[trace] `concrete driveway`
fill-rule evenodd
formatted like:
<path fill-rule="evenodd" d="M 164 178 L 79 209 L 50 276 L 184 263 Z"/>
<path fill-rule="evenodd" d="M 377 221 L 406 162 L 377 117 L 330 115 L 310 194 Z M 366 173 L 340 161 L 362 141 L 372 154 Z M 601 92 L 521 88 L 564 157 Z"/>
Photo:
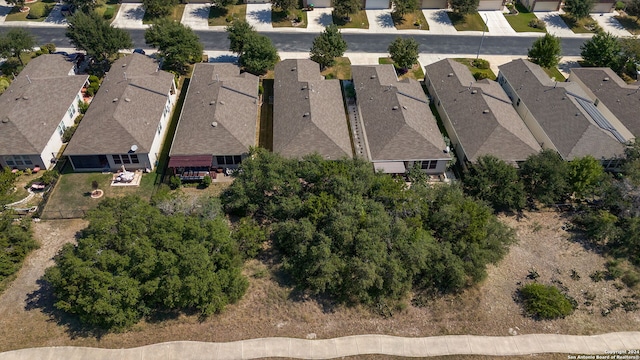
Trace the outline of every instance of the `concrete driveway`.
<path fill-rule="evenodd" d="M 434 34 L 457 34 L 457 31 L 453 25 L 447 14 L 447 10 L 440 9 L 434 10 L 423 9 L 422 11 L 429 26 L 429 33 Z"/>
<path fill-rule="evenodd" d="M 510 25 L 504 16 L 501 11 L 478 11 L 481 17 L 487 26 L 488 30 L 488 35 L 495 36 L 509 36 L 516 35 L 515 31 Z"/>
<path fill-rule="evenodd" d="M 209 27 L 208 22 L 209 12 L 211 4 L 207 3 L 201 4 L 186 4 L 184 12 L 181 21 L 183 25 L 191 27 L 193 29 L 208 29 Z"/>
<path fill-rule="evenodd" d="M 47 18 L 43 22 L 50 25 L 61 25 L 65 26 L 67 25 L 67 21 L 65 17 L 62 13 L 62 4 L 59 3 L 54 6 Z"/>
<path fill-rule="evenodd" d="M 380 10 L 366 10 L 367 17 L 369 22 L 369 27 L 368 32 L 373 33 L 391 33 L 399 31 L 395 27 L 391 15 L 391 9 L 384 9 Z"/>
<path fill-rule="evenodd" d="M 619 37 L 623 37 L 632 36 L 630 32 L 625 29 L 615 17 L 619 14 L 615 11 L 611 13 L 598 13 L 590 14 L 593 19 L 595 19 L 605 32 L 608 32 L 614 35 Z"/>
<path fill-rule="evenodd" d="M 561 37 L 575 37 L 576 35 L 566 24 L 562 19 L 559 12 L 533 12 L 537 17 L 545 22 L 546 26 L 547 32 L 553 35 Z"/>
<path fill-rule="evenodd" d="M 332 14 L 333 8 L 314 8 L 314 11 L 307 11 L 307 19 L 308 23 L 307 27 L 307 31 L 320 32 L 324 31 L 325 27 L 333 23 Z"/>
<path fill-rule="evenodd" d="M 148 25 L 144 25 L 142 22 L 145 12 L 142 3 L 122 3 L 118 13 L 112 24 L 114 27 L 125 28 L 137 28 L 139 29 L 148 27 Z"/>
<path fill-rule="evenodd" d="M 259 4 L 247 4 L 246 15 L 246 21 L 251 25 L 258 31 L 271 31 L 273 30 L 271 18 L 271 3 L 261 3 Z"/>

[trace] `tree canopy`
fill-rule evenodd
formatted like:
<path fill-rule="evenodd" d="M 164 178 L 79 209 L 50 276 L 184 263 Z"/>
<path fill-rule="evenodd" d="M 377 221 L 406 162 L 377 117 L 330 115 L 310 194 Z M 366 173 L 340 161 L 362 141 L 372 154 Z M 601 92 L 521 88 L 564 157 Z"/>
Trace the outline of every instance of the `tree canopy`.
<path fill-rule="evenodd" d="M 405 15 L 413 12 L 419 9 L 419 0 L 392 0 L 393 6 L 392 16 L 397 19 L 403 19 Z"/>
<path fill-rule="evenodd" d="M 388 50 L 391 58 L 398 67 L 404 70 L 410 69 L 418 60 L 419 52 L 418 53 L 419 44 L 412 38 L 404 38 L 398 37 L 389 45 Z"/>
<path fill-rule="evenodd" d="M 629 15 L 638 17 L 639 15 L 640 17 L 640 0 L 630 0 L 626 2 L 626 6 L 624 11 Z"/>
<path fill-rule="evenodd" d="M 516 168 L 491 155 L 486 155 L 479 158 L 476 163 L 471 165 L 468 172 L 464 177 L 465 192 L 479 199 L 484 200 L 492 204 L 493 208 L 499 210 L 519 210 L 523 208 L 526 201 L 524 187 L 520 179 Z"/>
<path fill-rule="evenodd" d="M 88 13 L 92 12 L 97 6 L 98 5 L 96 0 L 69 0 L 65 2 L 77 10 L 87 13 Z"/>
<path fill-rule="evenodd" d="M 235 21 L 230 25 L 225 28 L 226 32 L 228 33 L 228 37 L 230 44 L 229 50 L 241 56 L 243 51 L 245 40 L 250 36 L 257 33 L 254 27 L 245 21 L 240 19 L 239 21 Z"/>
<path fill-rule="evenodd" d="M 561 52 L 562 52 L 559 38 L 553 35 L 547 33 L 545 36 L 539 38 L 534 41 L 531 48 L 529 49 L 528 54 L 529 60 L 541 66 L 542 67 L 549 68 L 557 66 L 561 58 Z"/>
<path fill-rule="evenodd" d="M 595 4 L 595 0 L 565 0 L 563 10 L 570 15 L 576 19 L 582 19 L 588 17 Z"/>
<path fill-rule="evenodd" d="M 174 7 L 178 4 L 178 0 L 143 0 L 142 3 L 145 11 L 145 15 L 151 18 L 155 18 L 156 19 L 168 16 L 170 15 Z"/>
<path fill-rule="evenodd" d="M 479 0 L 451 0 L 450 5 L 453 11 L 461 15 L 465 15 L 469 14 L 476 13 L 479 5 Z"/>
<path fill-rule="evenodd" d="M 8 277 L 14 274 L 19 270 L 24 259 L 31 251 L 39 247 L 38 243 L 34 240 L 30 225 L 32 219 L 26 218 L 17 224 L 14 223 L 12 213 L 8 210 L 4 210 L 0 215 L 0 285 Z"/>
<path fill-rule="evenodd" d="M 273 69 L 278 59 L 278 53 L 270 38 L 257 33 L 252 33 L 244 40 L 242 54 L 240 57 L 240 64 L 249 72 L 256 75 L 260 75 L 266 73 L 266 70 Z"/>
<path fill-rule="evenodd" d="M 619 69 L 621 58 L 620 59 L 621 46 L 617 37 L 608 32 L 597 32 L 592 38 L 587 40 L 580 46 L 581 50 L 581 55 L 583 59 L 589 66 L 600 67 L 609 67 L 615 70 Z"/>
<path fill-rule="evenodd" d="M 67 19 L 68 23 L 66 34 L 70 41 L 78 50 L 82 50 L 99 62 L 105 61 L 123 49 L 129 49 L 133 47 L 133 43 L 129 34 L 126 30 L 115 28 L 96 13 L 92 12 L 88 14 L 81 12 L 77 12 Z"/>
<path fill-rule="evenodd" d="M 362 3 L 360 0 L 334 0 L 333 2 L 334 10 L 335 14 L 343 18 L 347 18 L 350 15 L 355 14 L 361 9 Z"/>
<path fill-rule="evenodd" d="M 273 6 L 274 6 L 280 9 L 286 13 L 288 13 L 292 10 L 296 8 L 298 4 L 298 0 L 272 0 L 271 2 Z"/>
<path fill-rule="evenodd" d="M 32 51 L 36 43 L 35 38 L 25 28 L 11 28 L 4 35 L 0 34 L 0 56 L 5 57 L 14 57 L 24 66 L 23 61 L 20 56 L 23 52 Z"/>
<path fill-rule="evenodd" d="M 569 191 L 570 186 L 568 182 L 568 165 L 556 151 L 549 149 L 545 149 L 539 153 L 531 156 L 524 162 L 520 166 L 520 170 L 525 189 L 532 198 L 546 204 L 551 204 L 558 203 L 566 197 Z"/>
<path fill-rule="evenodd" d="M 271 230 L 273 244 L 282 256 L 283 268 L 291 275 L 299 289 L 310 294 L 325 294 L 342 303 L 375 305 L 404 300 L 411 290 L 433 292 L 457 292 L 485 277 L 485 265 L 500 260 L 514 238 L 513 232 L 497 220 L 488 206 L 464 195 L 459 186 L 429 188 L 416 183 L 409 190 L 403 182 L 381 173 L 375 173 L 370 163 L 360 160 L 327 161 L 317 155 L 307 156 L 302 161 L 287 159 L 261 149 L 255 149 L 242 165 L 242 170 L 222 197 L 226 212 L 251 218 Z"/>
<path fill-rule="evenodd" d="M 219 216 L 219 206 L 215 206 L 215 199 L 206 199 L 204 205 L 196 208 L 180 208 L 168 216 L 139 197 L 107 198 L 86 216 L 90 225 L 81 233 L 77 245 L 66 244 L 55 258 L 55 266 L 46 270 L 45 278 L 53 287 L 56 308 L 79 317 L 83 323 L 112 330 L 128 329 L 143 317 L 159 312 L 197 311 L 204 316 L 222 311 L 226 305 L 240 299 L 249 284 L 241 274 L 242 263 L 236 244 L 231 240 L 228 226 L 224 217 Z"/>
<path fill-rule="evenodd" d="M 323 67 L 333 66 L 335 63 L 335 58 L 343 55 L 347 48 L 347 44 L 338 28 L 335 24 L 328 25 L 321 34 L 314 39 L 310 52 L 310 59 L 318 63 Z"/>
<path fill-rule="evenodd" d="M 202 61 L 203 47 L 197 34 L 190 28 L 178 22 L 167 19 L 161 19 L 155 23 L 145 31 L 145 42 L 152 47 L 157 48 L 161 56 L 164 60 L 163 67 L 176 71 L 180 73 L 184 73 L 186 69 L 186 65 Z"/>

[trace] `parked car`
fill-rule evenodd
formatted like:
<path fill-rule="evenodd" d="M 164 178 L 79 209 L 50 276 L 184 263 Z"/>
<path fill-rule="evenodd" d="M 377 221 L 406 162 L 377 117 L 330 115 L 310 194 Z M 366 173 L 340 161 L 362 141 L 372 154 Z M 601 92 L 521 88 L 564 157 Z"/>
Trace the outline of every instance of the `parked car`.
<path fill-rule="evenodd" d="M 137 48 L 133 50 L 133 53 L 137 53 L 139 54 L 146 55 L 146 53 L 143 49 L 139 48 Z"/>

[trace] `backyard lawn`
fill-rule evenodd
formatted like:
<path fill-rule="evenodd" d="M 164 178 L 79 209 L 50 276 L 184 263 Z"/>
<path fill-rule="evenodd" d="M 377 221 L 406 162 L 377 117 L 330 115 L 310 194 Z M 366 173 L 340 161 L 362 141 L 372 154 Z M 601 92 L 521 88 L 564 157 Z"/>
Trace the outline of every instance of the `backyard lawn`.
<path fill-rule="evenodd" d="M 447 14 L 457 31 L 488 31 L 485 26 L 485 24 L 481 17 L 478 13 L 461 16 L 459 14 L 449 11 L 448 10 Z"/>
<path fill-rule="evenodd" d="M 351 64 L 349 58 L 345 57 L 340 57 L 335 59 L 336 61 L 335 65 L 331 67 L 328 67 L 323 70 L 321 74 L 327 79 L 334 79 L 347 80 L 351 79 Z"/>
<path fill-rule="evenodd" d="M 290 16 L 287 16 L 285 12 L 281 10 L 276 11 L 272 9 L 271 14 L 272 25 L 274 28 L 281 27 L 295 27 L 306 28 L 308 23 L 307 18 L 307 12 L 300 9 L 294 10 Z M 292 19 L 296 19 L 295 23 Z"/>
<path fill-rule="evenodd" d="M 516 3 L 517 15 L 505 14 L 504 15 L 506 19 L 509 23 L 512 28 L 517 32 L 546 32 L 546 29 L 535 28 L 528 25 L 532 20 L 536 20 L 537 18 L 534 13 L 530 12 L 523 6 L 519 3 Z"/>
<path fill-rule="evenodd" d="M 615 17 L 625 29 L 634 35 L 640 35 L 640 23 L 638 18 L 633 16 L 624 16 L 620 15 Z"/>
<path fill-rule="evenodd" d="M 567 14 L 559 14 L 562 19 L 573 32 L 578 34 L 581 33 L 595 33 L 601 29 L 595 20 L 590 17 L 585 18 L 577 20 Z"/>
<path fill-rule="evenodd" d="M 54 7 L 56 3 L 54 0 L 49 0 L 45 1 L 39 1 L 34 3 L 28 4 L 24 4 L 26 8 L 40 10 L 45 14 L 41 17 L 33 19 L 27 17 L 31 10 L 27 12 L 20 12 L 20 8 L 17 6 L 12 8 L 11 12 L 7 15 L 5 21 L 28 21 L 41 22 L 45 20 L 51 11 Z"/>
<path fill-rule="evenodd" d="M 564 82 L 566 79 L 562 73 L 561 73 L 557 67 L 549 68 L 544 68 L 545 67 L 542 68 L 549 77 L 559 82 Z"/>
<path fill-rule="evenodd" d="M 395 65 L 392 59 L 388 57 L 381 57 L 378 61 L 379 64 L 393 64 L 396 69 L 396 74 L 398 75 L 398 79 L 401 80 L 407 78 L 414 79 L 420 81 L 424 79 L 424 73 L 420 64 L 418 63 L 413 65 L 411 69 L 409 69 L 406 73 L 402 74 L 398 73 L 399 69 Z"/>
<path fill-rule="evenodd" d="M 421 9 L 414 12 L 404 15 L 404 18 L 398 19 L 392 16 L 394 22 L 394 26 L 399 30 L 413 30 L 417 29 L 424 30 L 430 30 L 426 19 Z"/>
<path fill-rule="evenodd" d="M 333 23 L 337 25 L 340 28 L 354 28 L 367 29 L 369 28 L 369 24 L 367 16 L 365 10 L 361 10 L 354 14 L 349 15 L 351 20 L 347 21 L 343 18 L 338 16 L 334 13 L 332 13 L 332 17 Z"/>
<path fill-rule="evenodd" d="M 182 18 L 185 8 L 185 4 L 178 4 L 173 8 L 172 13 L 166 17 L 170 20 L 176 21 L 180 22 Z M 155 21 L 159 19 L 155 18 L 149 17 L 146 12 L 143 18 L 143 24 L 153 24 L 154 22 Z"/>
<path fill-rule="evenodd" d="M 479 68 L 474 65 L 474 59 L 468 58 L 454 58 L 453 60 L 467 66 L 475 78 L 477 79 L 481 77 L 487 78 L 495 81 L 497 77 L 491 69 L 483 69 Z M 483 73 L 483 76 L 478 75 Z"/>
<path fill-rule="evenodd" d="M 208 21 L 209 26 L 225 26 L 230 25 L 232 21 L 239 20 L 246 20 L 246 4 L 238 4 L 236 5 L 231 5 L 226 8 L 222 8 L 214 6 L 211 6 L 209 14 Z"/>

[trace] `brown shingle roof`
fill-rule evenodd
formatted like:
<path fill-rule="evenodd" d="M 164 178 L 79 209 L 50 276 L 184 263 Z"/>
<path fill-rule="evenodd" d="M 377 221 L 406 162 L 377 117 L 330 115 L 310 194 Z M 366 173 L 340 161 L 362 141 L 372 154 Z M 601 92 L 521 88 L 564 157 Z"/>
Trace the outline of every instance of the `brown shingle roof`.
<path fill-rule="evenodd" d="M 133 54 L 117 60 L 112 65 L 110 71 L 106 74 L 100 89 L 96 95 L 76 132 L 65 150 L 65 155 L 115 154 L 128 152 L 133 144 L 137 145 L 140 153 L 148 153 L 155 137 L 160 119 L 164 110 L 168 95 L 174 80 L 173 75 L 167 72 L 158 70 L 158 65 L 155 60 L 144 55 L 138 54 Z"/>
<path fill-rule="evenodd" d="M 577 97 L 587 97 L 577 84 L 565 82 L 553 82 L 539 66 L 523 59 L 519 59 L 503 65 L 499 66 L 500 72 L 525 104 L 563 158 L 567 160 L 588 155 L 598 158 L 613 158 L 621 156 L 624 148 L 622 144 L 614 138 L 612 134 L 601 129 L 591 117 L 577 102 Z"/>
<path fill-rule="evenodd" d="M 498 83 L 487 79 L 476 82 L 468 68 L 464 65 L 450 59 L 445 59 L 426 66 L 426 78 L 430 80 L 443 109 L 447 114 L 469 161 L 474 162 L 482 155 L 490 154 L 508 162 L 514 162 L 524 160 L 530 155 L 541 151 L 540 146 L 513 107 L 507 95 Z"/>
<path fill-rule="evenodd" d="M 195 65 L 176 132 L 171 149 L 170 155 L 195 155 L 199 154 L 222 155 L 235 155 L 247 153 L 250 147 L 256 145 L 256 129 L 258 110 L 258 77 L 247 73 L 240 74 L 240 70 L 238 66 L 228 63 L 200 63 Z M 216 126 L 211 125 L 215 122 Z"/>
<path fill-rule="evenodd" d="M 273 150 L 286 157 L 297 158 L 316 152 L 328 159 L 337 159 L 345 157 L 352 157 L 352 150 L 339 80 L 324 80 L 320 73 L 319 65 L 311 60 L 296 60 L 290 59 L 278 63 L 275 68 L 274 91 Z"/>
<path fill-rule="evenodd" d="M 640 136 L 640 114 L 638 113 L 640 108 L 640 86 L 636 84 L 632 85 L 628 84 L 617 75 L 614 71 L 609 68 L 577 68 L 572 70 L 573 75 L 577 77 L 613 114 L 635 137 Z"/>
<path fill-rule="evenodd" d="M 38 154 L 42 152 L 52 135 L 63 118 L 87 79 L 88 75 L 73 75 L 74 64 L 68 61 L 61 55 L 42 55 L 31 60 L 10 86 L 0 97 L 0 155 Z"/>
<path fill-rule="evenodd" d="M 405 160 L 449 159 L 450 155 L 444 152 L 446 146 L 435 119 L 429 108 L 428 99 L 418 82 L 412 79 L 398 80 L 393 65 L 378 65 L 374 66 L 352 66 L 352 74 L 359 108 L 361 115 L 371 161 Z"/>

